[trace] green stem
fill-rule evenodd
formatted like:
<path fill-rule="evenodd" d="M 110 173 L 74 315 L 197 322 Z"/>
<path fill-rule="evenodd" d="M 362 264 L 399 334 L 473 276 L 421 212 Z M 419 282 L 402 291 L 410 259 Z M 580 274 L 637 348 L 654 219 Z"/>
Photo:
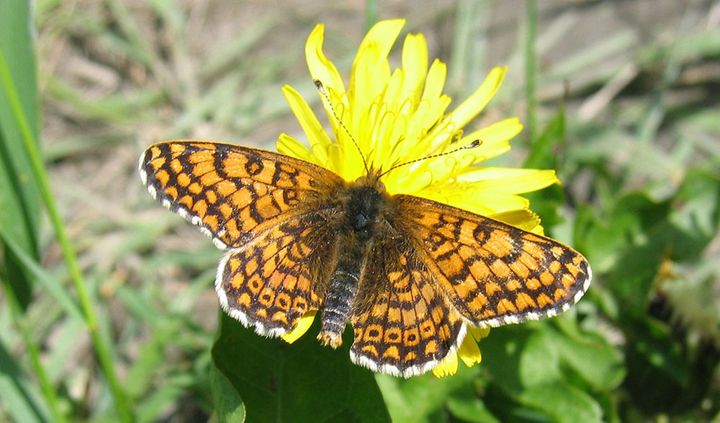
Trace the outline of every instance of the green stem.
<path fill-rule="evenodd" d="M 14 86 L 8 66 L 2 51 L 0 51 L 0 79 L 21 132 L 23 144 L 31 164 L 32 170 L 39 187 L 41 195 L 47 209 L 50 220 L 54 230 L 82 309 L 88 331 L 99 362 L 105 377 L 109 384 L 115 403 L 117 411 L 123 421 L 130 422 L 132 417 L 127 399 L 115 372 L 109 348 L 103 340 L 98 329 L 98 322 L 78 264 L 77 260 L 53 197 L 42 160 Z"/>
<path fill-rule="evenodd" d="M 537 102 L 536 89 L 537 69 L 535 43 L 537 32 L 537 18 L 538 13 L 536 0 L 527 0 L 526 5 L 527 9 L 526 16 L 524 44 L 525 69 L 525 86 L 527 106 L 526 123 L 527 136 L 531 143 L 535 138 L 535 132 L 537 127 L 536 116 Z"/>
<path fill-rule="evenodd" d="M 365 33 L 378 21 L 378 13 L 377 0 L 366 0 L 365 5 Z"/>

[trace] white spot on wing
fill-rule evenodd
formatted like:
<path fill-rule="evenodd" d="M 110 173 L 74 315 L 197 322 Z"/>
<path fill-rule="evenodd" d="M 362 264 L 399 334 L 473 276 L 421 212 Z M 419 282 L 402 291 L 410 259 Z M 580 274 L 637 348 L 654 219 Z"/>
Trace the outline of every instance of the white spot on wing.
<path fill-rule="evenodd" d="M 509 315 L 502 318 L 504 324 L 516 324 L 520 322 L 519 316 L 515 315 Z"/>
<path fill-rule="evenodd" d="M 144 168 L 144 164 L 146 155 L 149 153 L 147 151 L 140 155 L 138 162 L 138 168 L 143 185 L 147 185 L 147 173 Z"/>

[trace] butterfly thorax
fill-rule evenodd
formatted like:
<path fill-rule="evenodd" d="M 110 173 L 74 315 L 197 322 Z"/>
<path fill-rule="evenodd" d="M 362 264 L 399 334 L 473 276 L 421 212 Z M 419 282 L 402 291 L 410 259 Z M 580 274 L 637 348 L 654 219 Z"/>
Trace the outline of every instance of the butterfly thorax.
<path fill-rule="evenodd" d="M 336 225 L 338 240 L 336 265 L 329 282 L 323 307 L 322 320 L 322 328 L 318 337 L 320 341 L 335 348 L 342 344 L 342 334 L 346 326 L 349 314 L 354 304 L 363 261 L 368 249 L 372 247 L 374 239 L 387 223 L 387 215 L 390 211 L 390 198 L 383 186 L 376 178 L 364 177 L 337 191 L 337 199 L 340 203 L 341 214 L 338 218 Z"/>

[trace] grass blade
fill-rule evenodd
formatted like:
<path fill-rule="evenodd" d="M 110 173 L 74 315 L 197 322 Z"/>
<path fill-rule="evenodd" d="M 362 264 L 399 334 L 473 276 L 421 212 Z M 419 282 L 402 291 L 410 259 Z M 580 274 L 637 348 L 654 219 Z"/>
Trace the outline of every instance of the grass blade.
<path fill-rule="evenodd" d="M 0 225 L 25 253 L 37 259 L 37 231 L 39 219 L 40 197 L 31 171 L 30 164 L 25 155 L 21 143 L 11 142 L 20 138 L 21 129 L 13 114 L 12 108 L 6 96 L 0 95 Z M 0 50 L 8 59 L 8 71 L 13 77 L 13 83 L 18 94 L 18 102 L 27 117 L 28 131 L 36 137 L 39 125 L 37 93 L 33 44 L 29 27 L 29 7 L 27 2 L 20 0 L 0 1 Z M 9 284 L 24 311 L 31 301 L 32 289 L 31 280 L 28 274 L 11 251 L 3 249 L 0 267 L 6 268 Z"/>
<path fill-rule="evenodd" d="M 81 305 L 90 337 L 102 370 L 112 393 L 117 411 L 123 421 L 132 421 L 132 415 L 126 397 L 115 372 L 109 348 L 103 340 L 99 330 L 98 321 L 95 313 L 74 251 L 72 247 L 53 197 L 43 163 L 37 145 L 36 137 L 31 130 L 25 113 L 21 103 L 3 51 L 0 51 L 0 83 L 4 96 L 8 101 L 20 131 L 20 135 L 26 155 L 30 162 L 33 174 L 38 184 L 41 196 L 46 207 L 53 227 Z"/>

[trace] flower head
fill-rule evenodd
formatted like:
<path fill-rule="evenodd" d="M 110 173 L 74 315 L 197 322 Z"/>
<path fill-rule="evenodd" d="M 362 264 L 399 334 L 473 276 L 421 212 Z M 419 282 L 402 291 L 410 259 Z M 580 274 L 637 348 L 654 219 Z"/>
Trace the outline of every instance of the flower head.
<path fill-rule="evenodd" d="M 447 65 L 436 59 L 429 65 L 427 45 L 422 33 L 405 36 L 400 67 L 392 69 L 388 56 L 404 24 L 403 20 L 380 21 L 370 29 L 358 49 L 347 87 L 334 64 L 322 52 L 324 26 L 319 24 L 311 33 L 304 48 L 311 77 L 323 84 L 323 103 L 334 134 L 329 135 L 302 96 L 290 86 L 284 86 L 283 92 L 309 141 L 309 147 L 285 133 L 280 136 L 276 146 L 281 153 L 305 160 L 331 170 L 350 182 L 366 175 L 366 165 L 377 174 L 404 163 L 381 177 L 388 194 L 408 194 L 433 200 L 497 219 L 530 231 L 543 232 L 538 217 L 528 209 L 529 203 L 521 194 L 543 188 L 558 181 L 553 170 L 517 169 L 482 166 L 484 162 L 510 150 L 509 141 L 523 129 L 518 118 L 505 119 L 480 129 L 464 132 L 464 127 L 482 111 L 498 90 L 506 73 L 506 68 L 493 68 L 480 87 L 450 112 L 451 98 L 443 92 Z M 477 341 L 489 332 L 470 328 L 464 343 L 433 370 L 437 376 L 455 373 L 459 356 L 468 366 L 481 361 Z M 309 326 L 310 315 L 283 338 L 290 342 L 298 338 Z"/>

